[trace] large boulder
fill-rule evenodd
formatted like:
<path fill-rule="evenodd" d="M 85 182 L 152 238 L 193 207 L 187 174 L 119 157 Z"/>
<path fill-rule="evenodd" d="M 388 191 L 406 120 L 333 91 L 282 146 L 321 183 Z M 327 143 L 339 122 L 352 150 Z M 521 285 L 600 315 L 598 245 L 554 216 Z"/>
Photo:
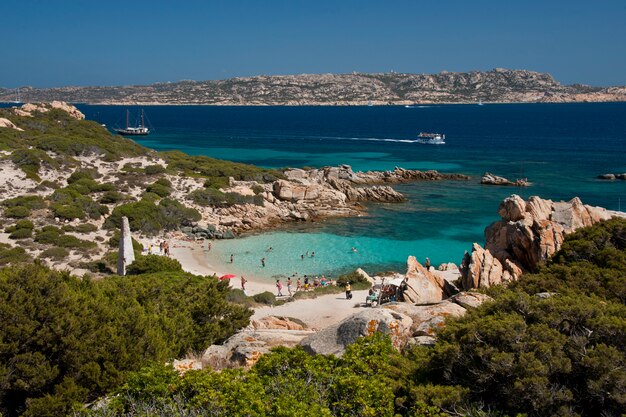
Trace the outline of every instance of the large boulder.
<path fill-rule="evenodd" d="M 212 345 L 205 352 L 202 358 L 202 363 L 204 368 L 208 367 L 214 370 L 220 370 L 228 368 L 249 367 L 255 364 L 263 354 L 267 353 L 274 347 L 280 346 L 291 347 L 297 346 L 303 339 L 314 333 L 312 331 L 302 330 L 265 329 L 261 330 L 244 330 L 234 335 L 230 338 L 222 345 Z"/>
<path fill-rule="evenodd" d="M 466 255 L 461 268 L 463 289 L 486 287 L 518 279 L 526 271 L 534 271 L 544 262 L 560 249 L 566 235 L 582 227 L 586 227 L 610 218 L 617 213 L 602 208 L 584 205 L 578 197 L 566 202 L 554 202 L 534 196 L 525 201 L 517 195 L 512 195 L 501 203 L 498 211 L 502 219 L 485 228 L 485 248 L 474 243 L 471 255 Z"/>
<path fill-rule="evenodd" d="M 309 336 L 300 343 L 308 353 L 342 356 L 347 346 L 355 342 L 358 338 L 371 335 L 377 332 L 390 335 L 394 348 L 400 349 L 406 345 L 411 336 L 411 329 L 413 322 L 409 316 L 380 308 L 374 308 L 361 311 L 334 325 L 325 328 L 316 333 Z"/>
<path fill-rule="evenodd" d="M 427 336 L 434 337 L 438 329 L 444 326 L 445 319 L 449 317 L 461 317 L 466 313 L 466 309 L 458 304 L 447 300 L 431 305 L 415 305 L 408 303 L 394 303 L 384 304 L 381 308 L 386 310 L 390 310 L 398 314 L 410 317 L 412 324 L 410 328 L 410 333 L 411 337 Z"/>
<path fill-rule="evenodd" d="M 405 301 L 415 304 L 427 304 L 439 302 L 448 296 L 452 293 L 449 286 L 445 280 L 439 276 L 432 273 L 419 263 L 414 256 L 409 256 L 407 262 L 407 268 L 406 279 L 407 287 L 403 294 Z"/>

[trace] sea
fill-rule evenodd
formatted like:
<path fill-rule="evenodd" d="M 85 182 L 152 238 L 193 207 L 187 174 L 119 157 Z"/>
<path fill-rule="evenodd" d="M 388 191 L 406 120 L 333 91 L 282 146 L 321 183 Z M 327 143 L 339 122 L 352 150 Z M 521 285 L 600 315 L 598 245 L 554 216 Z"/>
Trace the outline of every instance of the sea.
<path fill-rule="evenodd" d="M 192 155 L 203 155 L 272 168 L 295 167 L 320 167 L 347 163 L 355 170 L 391 170 L 396 167 L 468 174 L 472 177 L 470 181 L 441 181 L 406 183 L 394 187 L 408 197 L 408 202 L 397 204 L 368 204 L 366 216 L 331 219 L 316 223 L 297 223 L 269 232 L 243 235 L 236 239 L 214 242 L 207 256 L 212 264 L 220 264 L 234 274 L 246 274 L 266 279 L 298 274 L 335 276 L 359 267 L 371 273 L 405 270 L 407 257 L 413 255 L 423 262 L 427 256 L 434 266 L 447 261 L 459 264 L 465 251 L 470 251 L 473 243 L 484 243 L 484 228 L 499 219 L 497 212 L 500 201 L 513 193 L 526 198 L 534 195 L 553 200 L 569 200 L 578 195 L 584 203 L 614 210 L 626 210 L 626 181 L 597 180 L 598 174 L 626 172 L 626 103 L 573 103 L 569 104 L 508 104 L 338 107 L 332 106 L 152 106 L 144 108 L 152 132 L 148 137 L 134 137 L 139 144 L 158 150 L 179 150 Z M 87 118 L 111 127 L 124 125 L 126 108 L 138 115 L 139 107 L 78 105 Z M 480 185 L 480 177 L 485 171 L 511 179 L 527 178 L 533 185 L 526 188 Z M 416 142 L 418 132 L 438 132 L 446 135 L 446 145 L 424 145 Z M 232 253 L 235 262 L 227 263 Z"/>

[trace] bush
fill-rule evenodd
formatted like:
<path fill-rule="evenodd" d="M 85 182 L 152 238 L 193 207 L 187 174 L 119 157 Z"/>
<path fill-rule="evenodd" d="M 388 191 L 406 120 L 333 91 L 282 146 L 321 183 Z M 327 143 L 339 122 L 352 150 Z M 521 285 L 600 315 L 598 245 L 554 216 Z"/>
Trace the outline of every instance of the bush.
<path fill-rule="evenodd" d="M 80 239 L 74 236 L 70 235 L 62 235 L 57 238 L 56 244 L 61 247 L 79 249 L 91 249 L 97 247 L 96 243 Z"/>
<path fill-rule="evenodd" d="M 30 216 L 31 212 L 27 207 L 21 206 L 13 206 L 5 209 L 4 212 L 5 217 L 14 218 L 25 218 Z"/>
<path fill-rule="evenodd" d="M 169 271 L 173 271 L 178 272 L 182 271 L 182 266 L 177 260 L 168 257 L 156 255 L 149 255 L 145 256 L 139 255 L 134 262 L 129 265 L 126 270 L 128 275 L 136 275 L 150 273 Z"/>
<path fill-rule="evenodd" d="M 82 219 L 88 216 L 90 219 L 98 219 L 104 214 L 108 214 L 108 208 L 92 200 L 89 196 L 83 194 L 70 187 L 57 190 L 48 198 L 52 201 L 52 209 L 55 217 L 71 220 L 76 219 Z"/>
<path fill-rule="evenodd" d="M 20 196 L 2 201 L 1 205 L 7 207 L 11 207 L 22 206 L 32 210 L 35 210 L 45 208 L 45 202 L 42 197 L 38 196 Z"/>
<path fill-rule="evenodd" d="M 117 191 L 108 191 L 104 193 L 99 202 L 102 204 L 112 204 L 117 203 L 125 199 L 124 195 L 120 193 Z"/>
<path fill-rule="evenodd" d="M 157 206 L 154 202 L 143 199 L 137 202 L 121 205 L 115 208 L 103 225 L 107 228 L 119 228 L 121 224 L 121 218 L 124 216 L 128 217 L 131 230 L 136 231 L 141 231 L 148 234 L 156 234 L 163 230 L 173 230 L 184 224 L 202 219 L 200 214 L 196 209 L 188 208 L 176 201 L 164 197 Z"/>
<path fill-rule="evenodd" d="M 19 247 L 14 248 L 7 244 L 0 243 L 0 266 L 4 266 L 10 264 L 24 263 L 32 261 L 32 259 L 26 252 L 23 248 Z"/>
<path fill-rule="evenodd" d="M 9 234 L 9 238 L 12 239 L 16 240 L 20 239 L 24 239 L 32 237 L 32 229 L 18 228 Z"/>
<path fill-rule="evenodd" d="M 275 304 L 276 300 L 276 297 L 272 292 L 266 291 L 261 293 L 256 294 L 251 298 L 253 298 L 255 302 L 266 305 L 271 305 Z"/>
<path fill-rule="evenodd" d="M 98 227 L 92 224 L 88 223 L 84 223 L 75 227 L 75 232 L 85 234 L 95 232 L 98 230 Z"/>
<path fill-rule="evenodd" d="M 336 285 L 344 287 L 349 281 L 352 286 L 354 290 L 359 289 L 365 289 L 370 288 L 371 284 L 365 277 L 360 274 L 355 270 L 355 271 L 339 276 L 336 281 Z M 358 284 L 367 284 L 365 287 Z"/>
<path fill-rule="evenodd" d="M 47 259 L 60 260 L 66 258 L 69 256 L 69 251 L 66 249 L 62 247 L 53 247 L 45 250 L 38 256 L 41 258 Z"/>
<path fill-rule="evenodd" d="M 44 244 L 54 244 L 58 243 L 60 237 L 64 232 L 57 228 L 52 226 L 47 226 L 41 230 L 36 232 L 34 240 L 39 243 Z"/>
<path fill-rule="evenodd" d="M 153 175 L 160 174 L 164 173 L 167 170 L 161 165 L 156 164 L 154 165 L 149 165 L 144 168 L 145 174 L 149 175 Z"/>
<path fill-rule="evenodd" d="M 0 413 L 4 415 L 72 415 L 73 411 L 124 384 L 129 373 L 151 363 L 162 363 L 224 340 L 249 322 L 251 311 L 227 302 L 224 298 L 229 288 L 223 283 L 182 272 L 171 272 L 125 277 L 112 277 L 98 281 L 73 277 L 66 272 L 53 271 L 39 264 L 0 269 L 0 339 L 3 347 L 0 351 L 3 380 Z"/>
<path fill-rule="evenodd" d="M 146 188 L 147 192 L 156 194 L 161 198 L 169 196 L 171 192 L 171 188 L 162 184 L 156 183 L 152 184 L 151 184 Z"/>

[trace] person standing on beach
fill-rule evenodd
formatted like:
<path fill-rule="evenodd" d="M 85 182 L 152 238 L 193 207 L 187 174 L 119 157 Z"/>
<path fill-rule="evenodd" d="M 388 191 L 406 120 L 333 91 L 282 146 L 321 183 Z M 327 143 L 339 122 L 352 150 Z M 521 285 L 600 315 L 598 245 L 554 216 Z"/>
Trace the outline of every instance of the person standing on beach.
<path fill-rule="evenodd" d="M 305 275 L 304 278 L 304 290 L 307 291 L 308 291 L 309 287 L 309 280 L 307 275 Z"/>
<path fill-rule="evenodd" d="M 287 287 L 288 293 L 291 298 L 292 295 L 292 282 L 290 276 L 287 280 Z"/>
<path fill-rule="evenodd" d="M 247 281 L 243 275 L 241 277 L 241 287 L 242 291 L 246 291 L 245 285 Z"/>
<path fill-rule="evenodd" d="M 299 277 L 298 276 L 296 283 L 296 291 L 300 291 L 302 290 L 301 281 Z"/>
<path fill-rule="evenodd" d="M 346 299 L 351 299 L 352 297 L 351 289 L 351 285 L 350 282 L 347 282 L 346 287 L 345 285 Z"/>
<path fill-rule="evenodd" d="M 279 297 L 283 296 L 282 291 L 283 286 L 280 280 L 278 279 L 276 282 L 277 292 L 277 296 Z"/>
<path fill-rule="evenodd" d="M 234 263 L 234 256 L 232 253 L 230 256 L 230 262 L 231 264 Z"/>

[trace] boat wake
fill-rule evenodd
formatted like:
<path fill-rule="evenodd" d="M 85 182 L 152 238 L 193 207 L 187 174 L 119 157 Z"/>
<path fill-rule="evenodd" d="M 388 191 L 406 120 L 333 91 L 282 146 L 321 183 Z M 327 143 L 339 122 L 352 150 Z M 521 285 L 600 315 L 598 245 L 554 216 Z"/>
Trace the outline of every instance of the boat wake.
<path fill-rule="evenodd" d="M 408 143 L 419 143 L 418 140 L 408 139 L 386 138 L 374 138 L 352 137 L 315 137 L 321 139 L 341 140 L 358 141 L 362 141 L 385 142 Z"/>

